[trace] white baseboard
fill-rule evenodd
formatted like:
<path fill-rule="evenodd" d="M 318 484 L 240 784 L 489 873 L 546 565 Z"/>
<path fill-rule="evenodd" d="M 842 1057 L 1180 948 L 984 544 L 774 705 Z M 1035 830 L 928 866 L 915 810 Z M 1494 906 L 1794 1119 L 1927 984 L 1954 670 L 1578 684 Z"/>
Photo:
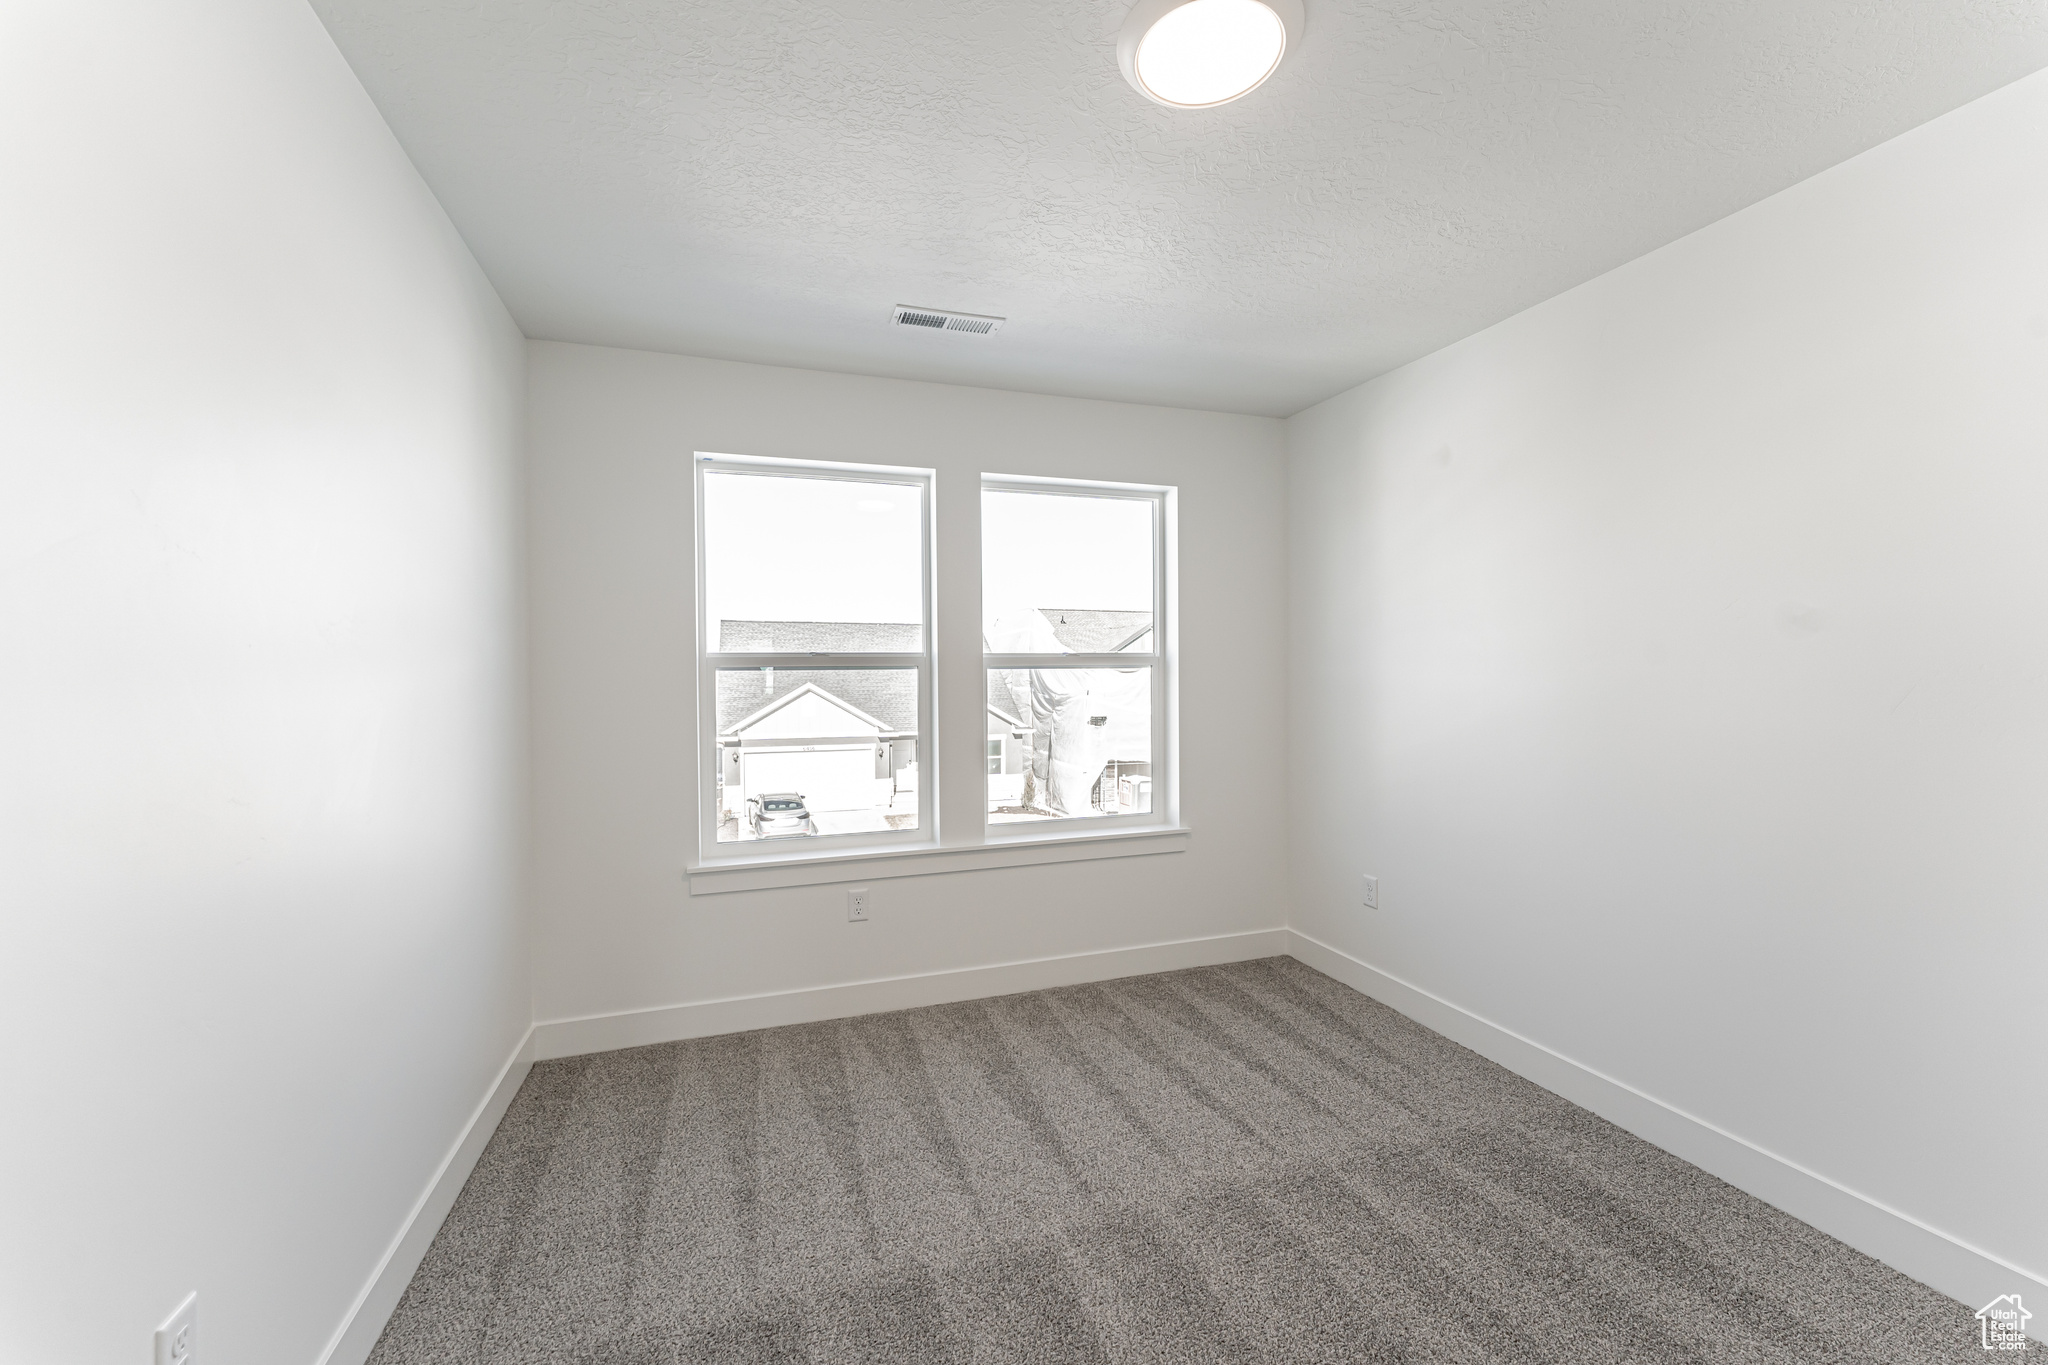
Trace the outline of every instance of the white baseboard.
<path fill-rule="evenodd" d="M 1289 930 L 1291 956 L 1831 1236 L 1975 1310 L 2005 1293 L 2034 1293 L 2048 1303 L 2047 1280 L 1673 1106 L 1298 931 Z M 2036 1311 L 2032 1335 L 2048 1341 L 2048 1311 Z"/>
<path fill-rule="evenodd" d="M 318 1365 L 363 1365 L 456 1198 L 532 1066 L 534 1033 L 530 1027 L 428 1184 L 318 1360 Z"/>
<path fill-rule="evenodd" d="M 1289 951 L 1289 930 L 1265 930 L 749 996 L 726 998 L 653 1009 L 536 1023 L 533 1035 L 536 1061 L 796 1023 L 812 1022 L 1285 954 Z"/>

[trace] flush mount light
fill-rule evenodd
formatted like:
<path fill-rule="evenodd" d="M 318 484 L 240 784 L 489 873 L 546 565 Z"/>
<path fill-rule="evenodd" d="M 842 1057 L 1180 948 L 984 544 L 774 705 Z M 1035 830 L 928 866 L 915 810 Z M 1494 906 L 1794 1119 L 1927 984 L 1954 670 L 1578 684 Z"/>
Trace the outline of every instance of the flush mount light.
<path fill-rule="evenodd" d="M 1301 38 L 1304 20 L 1301 0 L 1141 0 L 1129 15 L 1119 37 L 1118 56 L 1123 75 L 1139 92 L 1158 103 L 1177 108 L 1213 107 L 1240 98 L 1264 82 Z"/>

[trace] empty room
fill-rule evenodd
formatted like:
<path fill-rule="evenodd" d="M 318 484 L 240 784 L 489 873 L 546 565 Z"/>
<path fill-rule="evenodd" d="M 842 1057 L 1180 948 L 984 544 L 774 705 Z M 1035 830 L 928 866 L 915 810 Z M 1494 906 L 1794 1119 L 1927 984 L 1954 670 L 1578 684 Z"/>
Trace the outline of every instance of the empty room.
<path fill-rule="evenodd" d="M 0 1344 L 0 1365 L 1883 1365 L 2035 1359 L 2048 1343 L 2048 2 L 1980 0 L 0 0 Z"/>

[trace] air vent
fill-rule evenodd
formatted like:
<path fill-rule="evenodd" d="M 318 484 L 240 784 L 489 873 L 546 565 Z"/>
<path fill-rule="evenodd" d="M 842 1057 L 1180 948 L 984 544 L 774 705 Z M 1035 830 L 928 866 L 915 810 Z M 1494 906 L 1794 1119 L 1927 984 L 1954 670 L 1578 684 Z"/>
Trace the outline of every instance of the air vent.
<path fill-rule="evenodd" d="M 974 335 L 993 335 L 1006 319 L 996 317 L 898 305 L 893 312 L 893 321 L 898 325 Z"/>

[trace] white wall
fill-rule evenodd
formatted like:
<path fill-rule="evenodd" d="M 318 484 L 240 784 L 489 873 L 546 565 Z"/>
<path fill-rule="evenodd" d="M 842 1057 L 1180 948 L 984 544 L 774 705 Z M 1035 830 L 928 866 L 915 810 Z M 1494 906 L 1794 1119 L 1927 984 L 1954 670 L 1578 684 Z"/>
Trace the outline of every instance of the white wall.
<path fill-rule="evenodd" d="M 0 45 L 0 817 L 0 1359 L 23 1365 L 129 1365 L 149 1359 L 152 1327 L 197 1287 L 207 1365 L 301 1365 L 316 1359 L 525 1029 L 531 1009 L 515 858 L 520 810 L 515 501 L 523 341 L 303 0 L 31 0 L 6 6 Z"/>
<path fill-rule="evenodd" d="M 1283 923 L 1279 737 L 1284 730 L 1281 422 L 538 342 L 529 345 L 537 1016 L 543 1022 L 1272 928 Z M 1186 853 L 1041 867 L 983 870 L 876 882 L 872 922 L 847 924 L 842 884 L 690 897 L 684 875 L 696 832 L 692 451 L 894 463 L 936 468 L 942 562 L 978 564 L 979 477 L 982 471 L 1175 484 L 1181 488 L 1183 817 L 1196 832 Z M 978 587 L 972 570 L 939 575 L 940 712 L 967 716 L 948 780 L 950 810 L 971 817 L 981 789 Z"/>
<path fill-rule="evenodd" d="M 2048 1273 L 2048 915 L 2048 249 L 2048 74 L 2032 77 L 1476 336 L 1290 419 L 1292 786 L 1341 826 L 1304 828 L 1292 842 L 1296 926 L 1333 946 L 2023 1269 Z M 1382 877 L 1379 911 L 1360 908 L 1359 874 Z"/>

